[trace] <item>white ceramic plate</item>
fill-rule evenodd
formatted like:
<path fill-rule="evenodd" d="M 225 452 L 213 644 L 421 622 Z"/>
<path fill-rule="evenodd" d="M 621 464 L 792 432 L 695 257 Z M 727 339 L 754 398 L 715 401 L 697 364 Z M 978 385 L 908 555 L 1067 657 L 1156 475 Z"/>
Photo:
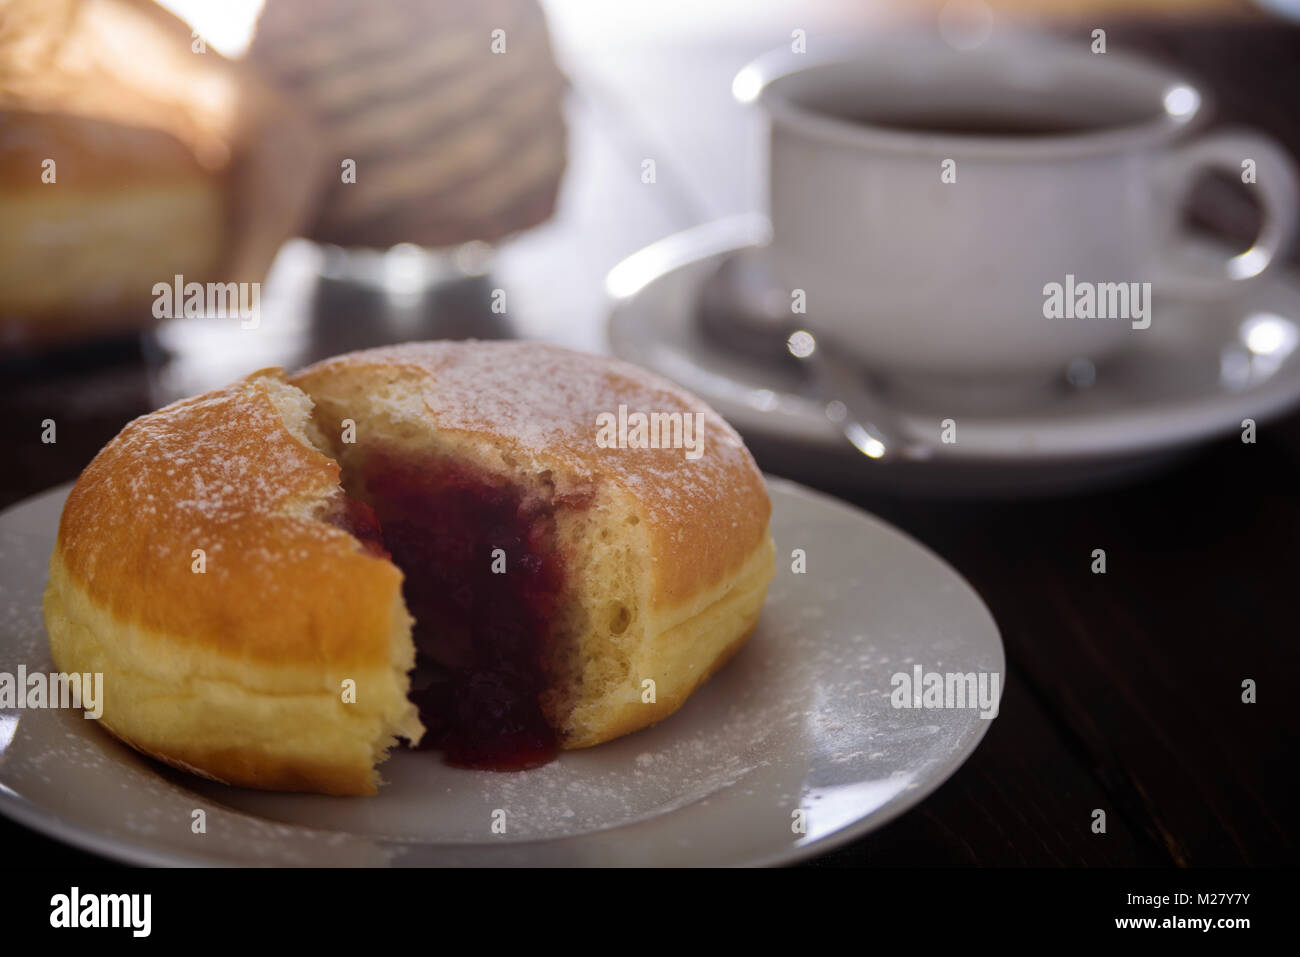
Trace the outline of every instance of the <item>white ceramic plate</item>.
<path fill-rule="evenodd" d="M 790 472 L 819 482 L 921 488 L 945 492 L 1052 491 L 1128 475 L 1210 439 L 1240 430 L 1244 417 L 1263 423 L 1300 403 L 1300 282 L 1290 273 L 1267 274 L 1232 302 L 1196 303 L 1156 299 L 1151 329 L 1135 335 L 1133 351 L 1099 366 L 1090 389 L 1047 391 L 1028 395 L 1023 407 L 981 411 L 974 396 L 956 410 L 943 402 L 899 408 L 903 424 L 911 434 L 936 446 L 931 461 L 867 461 L 824 416 L 822 404 L 808 394 L 798 368 L 764 367 L 705 336 L 698 327 L 697 302 L 701 285 L 730 253 L 764 243 L 769 227 L 759 216 L 718 221 L 667 238 L 631 256 L 610 272 L 606 287 L 615 301 L 608 330 L 613 353 L 665 375 L 706 400 L 753 443 L 771 443 L 795 469 Z M 1213 243 L 1195 242 L 1185 252 L 1191 263 L 1220 263 L 1226 254 Z M 939 443 L 944 418 L 957 421 L 957 443 Z"/>
<path fill-rule="evenodd" d="M 657 726 L 599 747 L 565 754 L 544 768 L 511 774 L 447 768 L 434 753 L 400 751 L 382 767 L 388 782 L 376 798 L 342 798 L 266 793 L 221 786 L 162 767 L 121 745 L 77 711 L 0 709 L 0 812 L 53 837 L 120 860 L 144 864 L 399 865 L 746 865 L 786 863 L 817 854 L 878 827 L 913 806 L 951 775 L 972 752 L 991 723 L 975 710 L 896 710 L 890 706 L 891 675 L 920 664 L 925 670 L 1004 673 L 1003 650 L 996 625 L 981 600 L 949 566 L 914 541 L 864 512 L 781 480 L 770 480 L 779 569 L 759 628 L 745 649 L 677 713 Z M 51 670 L 39 601 L 66 487 L 40 495 L 0 515 L 0 672 Z M 806 550 L 807 573 L 791 572 L 791 550 Z M 191 832 L 194 810 L 206 811 L 206 834 Z M 506 834 L 492 833 L 493 811 L 505 811 Z M 794 811 L 802 809 L 807 833 L 793 833 Z"/>

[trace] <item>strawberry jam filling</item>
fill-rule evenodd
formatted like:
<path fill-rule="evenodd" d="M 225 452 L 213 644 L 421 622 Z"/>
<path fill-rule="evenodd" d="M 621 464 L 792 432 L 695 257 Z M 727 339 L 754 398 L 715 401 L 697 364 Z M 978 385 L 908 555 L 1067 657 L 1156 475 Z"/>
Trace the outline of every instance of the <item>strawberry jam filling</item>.
<path fill-rule="evenodd" d="M 449 764 L 479 769 L 514 770 L 542 765 L 558 753 L 557 736 L 543 709 L 543 696 L 553 682 L 552 626 L 564 577 L 562 562 L 554 546 L 549 505 L 525 506 L 522 489 L 495 481 L 464 466 L 442 461 L 410 462 L 373 452 L 364 460 L 364 484 L 382 535 L 382 545 L 404 574 L 403 597 L 413 618 L 417 660 L 409 691 L 427 731 L 420 747 L 441 749 Z"/>
<path fill-rule="evenodd" d="M 367 552 L 385 559 L 391 557 L 385 547 L 381 527 L 373 509 L 361 501 L 345 496 L 337 504 L 334 509 L 325 519 L 331 524 L 347 532 L 362 543 Z"/>

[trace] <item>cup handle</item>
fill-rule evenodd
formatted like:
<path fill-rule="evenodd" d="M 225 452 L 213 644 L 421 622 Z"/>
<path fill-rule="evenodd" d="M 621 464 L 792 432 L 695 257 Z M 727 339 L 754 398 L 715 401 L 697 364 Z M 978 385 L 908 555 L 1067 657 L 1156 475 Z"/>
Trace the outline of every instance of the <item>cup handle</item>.
<path fill-rule="evenodd" d="M 1221 262 L 1218 273 L 1207 275 L 1172 261 L 1172 241 L 1179 229 L 1171 223 L 1166 243 L 1166 263 L 1159 271 L 1159 288 L 1190 295 L 1236 294 L 1245 281 L 1262 274 L 1278 258 L 1285 255 L 1296 233 L 1300 209 L 1296 203 L 1300 192 L 1300 178 L 1289 155 L 1270 138 L 1252 131 L 1229 130 L 1204 136 L 1174 149 L 1163 158 L 1157 170 L 1157 187 L 1162 193 L 1171 221 L 1198 174 L 1208 170 L 1219 170 L 1242 176 L 1246 159 L 1255 161 L 1255 182 L 1246 187 L 1258 189 L 1262 216 L 1262 227 L 1250 248 Z"/>

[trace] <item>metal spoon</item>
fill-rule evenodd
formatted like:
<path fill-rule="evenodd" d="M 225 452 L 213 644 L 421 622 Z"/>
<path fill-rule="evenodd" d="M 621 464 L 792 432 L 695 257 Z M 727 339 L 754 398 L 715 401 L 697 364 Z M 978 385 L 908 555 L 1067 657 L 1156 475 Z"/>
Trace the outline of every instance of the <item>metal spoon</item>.
<path fill-rule="evenodd" d="M 823 403 L 825 416 L 839 428 L 852 445 L 869 458 L 904 458 L 916 460 L 929 459 L 934 448 L 911 437 L 895 412 L 880 399 L 855 364 L 842 358 L 805 327 L 792 332 L 787 340 L 787 350 L 810 370 L 810 381 L 818 397 Z"/>
<path fill-rule="evenodd" d="M 896 413 L 883 401 L 856 364 L 840 356 L 824 338 L 819 339 L 808 323 L 793 324 L 786 295 L 773 285 L 755 249 L 747 249 L 727 257 L 701 289 L 699 319 L 704 332 L 733 349 L 769 362 L 797 359 L 808 372 L 809 381 L 828 418 L 861 453 L 872 459 L 895 458 L 922 459 L 932 456 L 933 448 L 909 435 Z"/>

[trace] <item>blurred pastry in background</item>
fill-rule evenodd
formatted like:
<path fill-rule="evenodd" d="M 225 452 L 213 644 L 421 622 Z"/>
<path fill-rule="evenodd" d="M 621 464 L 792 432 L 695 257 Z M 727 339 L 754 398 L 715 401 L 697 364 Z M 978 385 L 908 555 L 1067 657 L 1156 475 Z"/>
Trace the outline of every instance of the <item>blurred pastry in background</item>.
<path fill-rule="evenodd" d="M 309 112 L 325 136 L 330 170 L 309 238 L 336 245 L 386 248 L 402 242 L 441 248 L 475 240 L 490 242 L 545 221 L 553 211 L 565 164 L 566 136 L 561 104 L 567 83 L 555 62 L 543 13 L 535 0 L 373 0 L 363 5 L 344 0 L 267 0 L 254 35 L 249 58 Z"/>
<path fill-rule="evenodd" d="M 320 168 L 314 132 L 251 67 L 229 61 L 205 45 L 187 24 L 148 0 L 1 0 L 0 5 L 0 353 L 21 352 L 121 334 L 155 324 L 153 285 L 173 282 L 175 276 L 201 283 L 260 282 L 279 246 L 299 229 L 309 210 Z"/>

